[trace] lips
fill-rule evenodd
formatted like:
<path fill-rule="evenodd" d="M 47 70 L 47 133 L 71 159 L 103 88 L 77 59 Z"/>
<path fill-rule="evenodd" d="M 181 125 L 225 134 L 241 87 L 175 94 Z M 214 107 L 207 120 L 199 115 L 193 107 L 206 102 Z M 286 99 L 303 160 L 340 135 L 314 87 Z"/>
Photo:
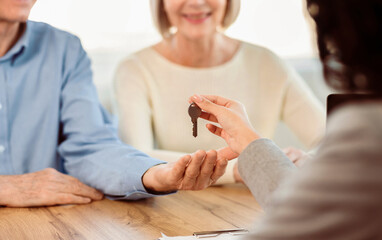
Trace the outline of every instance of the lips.
<path fill-rule="evenodd" d="M 188 21 L 192 23 L 197 24 L 202 23 L 208 19 L 212 14 L 211 12 L 207 12 L 209 13 L 204 13 L 188 14 L 182 14 L 183 17 Z"/>

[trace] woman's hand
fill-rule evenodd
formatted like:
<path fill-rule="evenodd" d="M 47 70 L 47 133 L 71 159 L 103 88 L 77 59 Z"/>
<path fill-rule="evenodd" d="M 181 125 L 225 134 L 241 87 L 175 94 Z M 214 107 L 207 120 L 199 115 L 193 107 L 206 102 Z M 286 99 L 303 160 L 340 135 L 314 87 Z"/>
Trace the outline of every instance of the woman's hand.
<path fill-rule="evenodd" d="M 309 154 L 299 149 L 297 149 L 293 147 L 286 147 L 288 148 L 284 148 L 283 151 L 287 156 L 295 165 L 295 166 L 300 167 L 304 164 L 307 159 L 309 159 Z"/>
<path fill-rule="evenodd" d="M 201 190 L 211 185 L 224 174 L 228 163 L 227 159 L 223 159 L 217 160 L 217 152 L 213 150 L 207 152 L 200 150 L 191 155 L 186 155 L 182 157 L 177 161 L 172 163 L 158 165 L 151 168 L 145 173 L 142 179 L 143 183 L 147 190 L 156 193 L 161 193 L 172 192 L 178 190 Z"/>
<path fill-rule="evenodd" d="M 200 95 L 194 95 L 189 100 L 190 103 L 195 102 L 203 111 L 201 118 L 208 120 L 212 122 L 219 123 L 221 127 L 216 126 L 212 124 L 207 124 L 208 130 L 218 136 L 222 137 L 234 153 L 239 154 L 246 148 L 248 144 L 255 140 L 261 138 L 255 131 L 250 123 L 244 107 L 242 104 L 236 101 L 223 98 L 223 97 L 208 95 L 198 96 Z"/>

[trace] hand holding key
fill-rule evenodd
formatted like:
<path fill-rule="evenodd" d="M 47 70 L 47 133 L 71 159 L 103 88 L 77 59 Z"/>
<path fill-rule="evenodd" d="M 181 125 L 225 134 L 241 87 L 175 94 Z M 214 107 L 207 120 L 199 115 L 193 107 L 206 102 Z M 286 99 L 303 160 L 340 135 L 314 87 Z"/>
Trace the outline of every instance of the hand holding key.
<path fill-rule="evenodd" d="M 226 142 L 234 153 L 240 154 L 247 145 L 254 140 L 260 138 L 252 126 L 249 120 L 244 107 L 241 103 L 236 101 L 217 96 L 207 95 L 200 96 L 198 95 L 193 95 L 189 101 L 197 104 L 203 111 L 200 116 L 203 119 L 220 124 L 220 127 L 212 124 L 207 124 L 208 130 L 218 136 L 222 137 Z"/>
<path fill-rule="evenodd" d="M 188 112 L 192 122 L 193 126 L 193 136 L 196 137 L 197 137 L 197 120 L 200 116 L 202 112 L 199 106 L 194 103 L 192 103 L 189 107 Z"/>

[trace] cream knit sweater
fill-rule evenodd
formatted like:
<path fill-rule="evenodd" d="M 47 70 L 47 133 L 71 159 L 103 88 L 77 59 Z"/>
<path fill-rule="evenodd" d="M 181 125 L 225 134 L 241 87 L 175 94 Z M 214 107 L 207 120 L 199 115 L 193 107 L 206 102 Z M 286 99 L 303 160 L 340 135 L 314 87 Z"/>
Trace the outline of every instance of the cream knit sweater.
<path fill-rule="evenodd" d="M 202 149 L 218 149 L 227 145 L 223 140 L 209 132 L 205 127 L 206 121 L 198 119 L 198 138 L 193 138 L 192 133 L 192 124 L 187 112 L 189 104 L 188 97 L 196 93 L 200 94 L 219 95 L 240 101 L 245 105 L 250 120 L 255 128 L 263 137 L 272 138 L 276 127 L 280 120 L 284 121 L 304 144 L 309 148 L 315 146 L 324 134 L 325 116 L 323 108 L 310 90 L 295 72 L 273 53 L 264 48 L 246 43 L 241 43 L 241 47 L 232 59 L 228 62 L 219 66 L 208 68 L 193 68 L 181 66 L 171 62 L 159 54 L 151 47 L 142 50 L 130 56 L 121 63 L 116 73 L 114 84 L 115 94 L 115 103 L 119 117 L 119 132 L 123 141 L 145 152 L 153 157 L 169 162 L 177 160 L 180 156 Z M 224 176 L 217 183 L 233 182 L 233 169 L 234 161 L 231 161 Z"/>

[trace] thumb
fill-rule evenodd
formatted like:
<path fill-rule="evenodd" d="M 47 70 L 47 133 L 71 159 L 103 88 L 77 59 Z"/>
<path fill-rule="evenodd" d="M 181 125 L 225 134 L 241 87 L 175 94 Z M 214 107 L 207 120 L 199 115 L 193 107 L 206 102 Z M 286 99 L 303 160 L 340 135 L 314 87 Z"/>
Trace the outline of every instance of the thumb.
<path fill-rule="evenodd" d="M 223 147 L 225 148 L 218 149 L 217 152 L 218 160 L 223 159 L 231 160 L 238 157 L 240 155 L 235 152 L 229 147 Z"/>
<path fill-rule="evenodd" d="M 222 107 L 199 95 L 196 94 L 191 97 L 191 100 L 195 103 L 204 111 L 213 115 L 217 116 L 218 111 L 219 112 Z"/>

